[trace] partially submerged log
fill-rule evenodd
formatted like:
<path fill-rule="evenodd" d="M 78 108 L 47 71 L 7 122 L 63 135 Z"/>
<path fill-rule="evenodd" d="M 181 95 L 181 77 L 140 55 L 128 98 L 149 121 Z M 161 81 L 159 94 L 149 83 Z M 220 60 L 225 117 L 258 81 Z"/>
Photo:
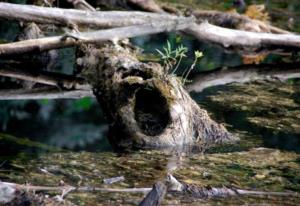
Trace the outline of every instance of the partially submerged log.
<path fill-rule="evenodd" d="M 81 74 L 87 78 L 93 89 L 96 96 L 108 118 L 110 126 L 109 139 L 112 145 L 116 148 L 149 147 L 163 147 L 195 144 L 195 142 L 216 143 L 233 140 L 234 139 L 223 126 L 211 120 L 206 111 L 202 109 L 196 104 L 185 90 L 180 80 L 176 76 L 167 75 L 163 68 L 159 64 L 153 63 L 141 63 L 137 59 L 129 50 L 116 45 L 110 45 L 99 50 L 95 49 L 91 49 L 87 51 L 85 56 L 77 60 L 84 69 Z"/>

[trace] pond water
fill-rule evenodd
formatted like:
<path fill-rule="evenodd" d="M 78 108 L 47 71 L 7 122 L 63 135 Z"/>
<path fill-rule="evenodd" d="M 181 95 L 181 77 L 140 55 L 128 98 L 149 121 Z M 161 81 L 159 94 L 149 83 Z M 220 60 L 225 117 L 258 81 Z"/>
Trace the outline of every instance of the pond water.
<path fill-rule="evenodd" d="M 208 110 L 213 119 L 224 124 L 232 133 L 241 139 L 237 143 L 211 147 L 178 148 L 166 151 L 142 150 L 121 154 L 113 152 L 106 138 L 107 125 L 101 110 L 94 98 L 85 98 L 77 100 L 0 101 L 0 180 L 10 182 L 43 186 L 57 186 L 61 181 L 72 186 L 88 186 L 110 188 L 152 187 L 154 183 L 165 179 L 168 173 L 172 173 L 179 181 L 200 186 L 220 187 L 225 186 L 258 191 L 291 192 L 300 192 L 300 79 L 293 79 L 283 82 L 273 79 L 268 81 L 260 80 L 241 84 L 237 83 L 208 88 L 201 92 L 191 91 L 191 95 L 200 106 Z M 160 35 L 137 38 L 131 41 L 143 48 L 147 54 L 155 53 L 155 49 L 162 49 L 168 39 L 173 47 L 182 44 L 189 48 L 189 58 L 185 59 L 180 67 L 179 74 L 193 61 L 193 50 L 200 50 L 204 52 L 204 56 L 197 66 L 192 79 L 196 79 L 200 72 L 221 67 L 238 66 L 242 64 L 242 57 L 236 53 L 229 53 L 218 47 L 199 42 L 189 38 L 179 39 L 176 34 Z M 201 199 L 188 196 L 167 194 L 162 205 L 300 205 L 300 197 L 262 196 L 236 196 L 223 198 Z M 132 193 L 93 193 L 71 192 L 66 199 L 78 205 L 138 205 L 145 195 Z M 300 31 L 300 4 L 298 0 L 288 1 L 250 1 L 254 3 L 267 3 L 267 8 L 275 24 L 282 26 L 287 19 L 294 18 L 293 31 Z M 61 59 L 54 70 L 69 73 L 74 61 L 73 49 L 65 49 L 60 54 Z M 205 8 L 212 8 L 224 10 L 231 5 L 232 1 L 208 1 L 192 0 L 185 3 L 201 5 Z M 12 40 L 11 36 L 18 28 L 6 25 L 0 21 L 0 39 Z M 264 63 L 294 62 L 300 57 L 289 58 L 271 54 L 264 59 Z M 110 185 L 104 184 L 102 180 L 123 175 L 126 180 Z M 4 88 L 7 79 L 0 80 L 0 88 Z M 146 55 L 144 58 L 154 58 Z"/>

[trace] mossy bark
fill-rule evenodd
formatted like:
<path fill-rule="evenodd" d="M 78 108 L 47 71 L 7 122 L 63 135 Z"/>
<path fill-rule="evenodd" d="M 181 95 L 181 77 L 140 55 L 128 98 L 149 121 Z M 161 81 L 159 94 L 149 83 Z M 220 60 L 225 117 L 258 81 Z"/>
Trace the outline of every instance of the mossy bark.
<path fill-rule="evenodd" d="M 181 82 L 177 77 L 167 74 L 163 67 L 156 63 L 143 63 L 138 61 L 132 51 L 117 45 L 113 45 L 98 49 L 87 49 L 84 56 L 77 59 L 78 64 L 83 68 L 82 75 L 86 77 L 94 89 L 94 93 L 107 116 L 110 125 L 109 136 L 110 143 L 116 148 L 149 147 L 163 147 L 170 146 L 189 145 L 198 142 L 206 142 L 217 143 L 232 140 L 232 137 L 223 126 L 211 120 L 206 111 L 202 109 L 196 104 L 183 87 Z"/>

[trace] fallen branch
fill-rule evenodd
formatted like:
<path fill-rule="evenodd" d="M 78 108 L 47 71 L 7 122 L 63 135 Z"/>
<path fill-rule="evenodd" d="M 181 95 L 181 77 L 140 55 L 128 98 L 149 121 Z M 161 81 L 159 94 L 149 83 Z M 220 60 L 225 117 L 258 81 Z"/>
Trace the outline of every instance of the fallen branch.
<path fill-rule="evenodd" d="M 56 88 L 40 88 L 36 89 L 18 89 L 0 90 L 0 100 L 25 100 L 32 99 L 30 100 L 45 99 L 77 99 L 85 97 L 90 97 L 94 98 L 96 96 L 94 96 L 92 91 L 84 90 L 60 90 Z"/>
<path fill-rule="evenodd" d="M 116 192 L 135 193 L 146 193 L 150 191 L 151 191 L 152 188 L 109 188 L 89 187 L 91 186 L 83 187 L 63 186 L 52 187 L 50 186 L 41 186 L 23 185 L 14 183 L 4 182 L 0 182 L 0 186 L 3 187 L 10 187 L 18 190 L 37 191 L 64 191 L 69 190 L 73 191 L 92 192 Z"/>
<path fill-rule="evenodd" d="M 92 11 L 96 11 L 94 7 L 93 7 L 88 3 L 84 0 L 66 0 L 69 2 L 73 4 L 74 8 L 81 10 Z"/>
<path fill-rule="evenodd" d="M 28 40 L 17 42 L 5 44 L 0 44 L 0 56 L 7 55 L 24 53 L 29 52 L 40 52 L 49 50 L 54 49 L 75 46 L 80 45 L 85 43 L 88 44 L 110 41 L 114 42 L 120 39 L 152 34 L 163 32 L 168 32 L 172 31 L 181 30 L 190 26 L 189 19 L 179 19 L 175 21 L 175 20 L 158 23 L 158 22 L 154 25 L 150 23 L 150 24 L 139 25 L 103 30 L 92 32 L 76 33 L 72 34 L 68 34 L 61 36 L 50 37 L 37 39 Z"/>
<path fill-rule="evenodd" d="M 289 34 L 291 33 L 287 31 L 274 26 L 270 25 L 258 20 L 252 19 L 244 15 L 243 15 L 236 13 L 228 12 L 212 11 L 194 10 L 196 11 L 192 11 L 189 15 L 194 15 L 197 19 L 197 23 L 199 24 L 203 22 L 203 21 L 207 21 L 211 24 L 218 26 L 229 28 L 242 30 L 256 32 L 268 33 L 281 34 Z"/>
<path fill-rule="evenodd" d="M 34 74 L 25 70 L 18 69 L 12 68 L 0 68 L 0 76 L 9 77 L 23 80 L 38 83 L 54 86 L 61 89 L 71 89 L 82 90 L 86 90 L 90 91 L 91 89 L 90 85 L 86 83 L 83 79 L 74 77 L 67 75 L 59 73 L 47 72 L 43 71 L 39 72 L 36 74 Z"/>
<path fill-rule="evenodd" d="M 277 49 L 296 50 L 300 50 L 300 38 L 298 35 L 290 34 L 261 33 L 224 28 L 210 24 L 202 19 L 201 23 L 196 24 L 194 19 L 165 14 L 161 14 L 142 12 L 94 12 L 74 10 L 69 9 L 47 8 L 24 5 L 17 5 L 5 3 L 0 3 L 0 17 L 3 18 L 22 21 L 33 21 L 39 23 L 44 23 L 68 26 L 80 25 L 99 28 L 116 27 L 135 25 L 140 25 L 137 27 L 128 27 L 117 30 L 111 30 L 115 33 L 119 33 L 116 38 L 128 38 L 142 35 L 153 34 L 168 31 L 182 30 L 187 34 L 191 35 L 201 41 L 206 41 L 221 45 L 226 48 L 236 48 L 248 51 L 253 52 L 259 49 L 268 49 L 272 50 Z M 57 39 L 49 39 L 53 45 L 56 49 L 59 44 L 63 47 L 77 45 L 73 41 L 69 40 L 63 43 Z M 89 35 L 80 35 L 91 41 L 81 41 L 83 43 L 93 43 L 105 40 L 112 40 L 107 37 L 103 39 L 103 33 L 99 32 L 102 37 L 98 39 Z M 127 29 L 133 30 L 137 28 L 139 32 L 131 32 Z M 41 50 L 48 50 L 42 46 Z M 174 28 L 174 25 L 182 25 Z M 169 29 L 163 27 L 166 23 L 165 27 L 169 27 Z M 74 41 L 80 43 L 80 41 Z M 116 36 L 111 34 L 109 35 Z"/>
<path fill-rule="evenodd" d="M 209 87 L 213 86 L 224 85 L 230 83 L 243 83 L 256 80 L 273 79 L 277 79 L 283 81 L 293 78 L 300 78 L 300 72 L 298 64 L 284 64 L 280 65 L 261 65 L 257 66 L 247 65 L 232 68 L 224 69 L 221 68 L 213 71 L 200 73 L 194 78 L 192 83 L 187 85 L 186 88 L 189 92 L 200 92 Z M 59 89 L 50 87 L 50 88 L 25 89 L 7 90 L 0 90 L 0 100 L 9 100 L 42 99 L 74 99 L 86 97 L 90 97 L 95 98 L 91 90 L 88 90 L 88 84 L 85 90 L 59 90 Z"/>
<path fill-rule="evenodd" d="M 263 49 L 298 50 L 300 49 L 300 36 L 291 34 L 283 34 L 261 33 L 253 32 L 237 30 L 225 28 L 213 25 L 207 22 L 204 22 L 200 24 L 195 24 L 184 31 L 189 34 L 201 41 L 206 41 L 212 43 L 218 44 L 226 48 L 237 48 L 252 52 Z"/>
<path fill-rule="evenodd" d="M 225 186 L 218 188 L 208 186 L 206 187 L 201 187 L 196 185 L 180 183 L 176 178 L 169 174 L 167 178 L 168 187 L 168 191 L 177 193 L 190 195 L 196 198 L 206 199 L 207 198 L 225 197 L 229 196 L 244 195 L 249 195 L 260 196 L 264 195 L 273 196 L 296 197 L 299 197 L 299 194 L 296 192 L 273 192 L 259 191 L 247 190 L 231 188 L 225 187 Z"/>
<path fill-rule="evenodd" d="M 273 79 L 283 81 L 293 78 L 300 78 L 300 64 L 294 63 L 289 64 L 284 64 L 268 65 L 270 64 L 262 65 L 244 65 L 236 67 L 223 69 L 223 68 L 216 69 L 212 71 L 206 72 L 202 72 L 198 74 L 193 78 L 193 82 L 186 87 L 189 92 L 201 92 L 205 89 L 209 87 L 223 85 L 231 83 L 243 83 L 258 80 L 266 80 Z"/>
<path fill-rule="evenodd" d="M 163 13 L 164 12 L 162 8 L 160 8 L 160 6 L 156 4 L 154 0 L 127 0 L 127 2 L 130 6 L 131 4 L 140 8 L 144 10 L 145 11 L 160 13 Z"/>
<path fill-rule="evenodd" d="M 80 26 L 84 26 L 90 28 L 105 28 L 120 27 L 134 25 L 141 25 L 146 23 L 150 23 L 154 24 L 157 22 L 163 22 L 173 20 L 177 20 L 179 17 L 172 15 L 151 13 L 147 12 L 121 11 L 100 11 L 96 12 L 84 11 L 72 9 L 50 8 L 29 5 L 25 5 L 6 3 L 0 3 L 0 18 L 11 20 L 23 21 L 28 22 L 34 22 L 42 24 L 51 24 L 63 26 L 71 26 L 75 25 Z"/>

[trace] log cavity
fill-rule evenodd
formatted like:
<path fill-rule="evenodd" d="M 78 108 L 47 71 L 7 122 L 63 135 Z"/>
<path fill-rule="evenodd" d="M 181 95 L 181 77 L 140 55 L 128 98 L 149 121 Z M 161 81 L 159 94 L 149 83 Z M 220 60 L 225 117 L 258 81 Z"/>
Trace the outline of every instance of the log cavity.
<path fill-rule="evenodd" d="M 142 77 L 143 80 L 147 80 L 153 77 L 152 76 L 152 75 L 149 74 L 143 71 L 135 69 L 132 69 L 128 71 L 127 72 L 125 68 L 124 71 L 122 75 L 122 79 L 125 79 L 126 77 L 133 76 Z"/>
<path fill-rule="evenodd" d="M 136 94 L 134 113 L 135 111 L 135 120 L 137 121 L 138 125 L 143 131 L 144 134 L 151 136 L 160 135 L 171 121 L 170 115 L 166 99 L 162 96 L 158 89 L 150 88 L 143 88 L 138 90 Z"/>

